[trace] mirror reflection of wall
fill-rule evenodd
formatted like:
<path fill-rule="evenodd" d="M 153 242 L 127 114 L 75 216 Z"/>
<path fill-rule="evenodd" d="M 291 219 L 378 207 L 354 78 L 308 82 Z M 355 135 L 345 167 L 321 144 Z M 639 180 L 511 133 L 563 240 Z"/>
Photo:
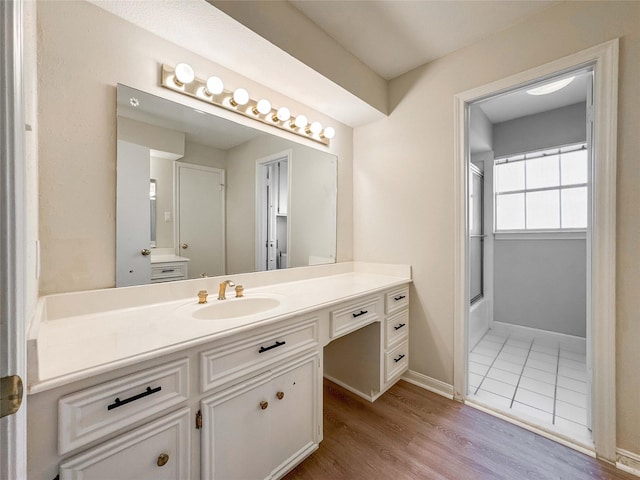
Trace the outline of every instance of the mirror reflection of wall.
<path fill-rule="evenodd" d="M 149 256 L 141 255 L 150 229 L 145 230 L 146 240 L 125 244 L 118 233 L 116 286 L 144 283 L 256 271 L 261 269 L 258 254 L 257 161 L 286 150 L 291 152 L 287 171 L 288 211 L 279 213 L 274 224 L 275 245 L 274 269 L 336 262 L 336 232 L 337 160 L 334 155 L 216 117 L 126 86 L 118 85 L 118 186 L 117 231 L 122 233 L 121 218 L 131 214 L 130 198 L 133 185 L 130 159 L 126 161 L 121 153 L 136 150 L 119 148 L 123 142 L 145 147 L 147 151 L 146 183 L 148 189 L 150 177 L 156 180 L 156 210 L 149 222 L 155 222 L 156 240 Z M 192 207 L 181 215 L 177 166 L 190 164 L 215 169 L 222 180 L 210 187 L 221 193 L 221 222 L 214 232 L 186 235 L 184 224 L 180 219 L 196 211 L 200 221 L 211 216 L 212 210 L 218 210 L 207 200 L 189 200 Z M 177 262 L 188 262 L 188 276 L 186 265 L 170 275 L 154 276 L 157 272 L 178 266 Z M 128 237 L 135 222 L 130 219 L 127 224 Z M 211 235 L 220 235 L 223 239 L 214 241 Z"/>

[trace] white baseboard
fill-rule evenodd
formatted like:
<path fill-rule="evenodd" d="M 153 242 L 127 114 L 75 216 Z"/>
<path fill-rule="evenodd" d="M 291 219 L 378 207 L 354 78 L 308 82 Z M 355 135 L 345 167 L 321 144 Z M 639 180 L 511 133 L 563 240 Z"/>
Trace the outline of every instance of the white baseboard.
<path fill-rule="evenodd" d="M 640 477 L 640 455 L 623 449 L 616 449 L 617 456 L 616 463 L 616 467 L 619 469 L 632 474 L 636 476 Z"/>
<path fill-rule="evenodd" d="M 408 370 L 401 378 L 406 381 L 420 387 L 447 398 L 453 400 L 454 392 L 453 386 L 444 382 L 414 371 Z"/>
<path fill-rule="evenodd" d="M 566 334 L 542 330 L 534 328 L 494 321 L 492 324 L 491 329 L 497 332 L 501 332 L 509 334 L 528 336 L 544 337 L 550 340 L 557 341 L 569 345 L 573 345 L 579 347 L 585 347 L 586 338 Z"/>
<path fill-rule="evenodd" d="M 354 394 L 370 402 L 373 402 L 382 394 L 379 392 L 375 394 L 368 395 L 335 378 L 324 373 L 324 378 L 332 382 Z"/>

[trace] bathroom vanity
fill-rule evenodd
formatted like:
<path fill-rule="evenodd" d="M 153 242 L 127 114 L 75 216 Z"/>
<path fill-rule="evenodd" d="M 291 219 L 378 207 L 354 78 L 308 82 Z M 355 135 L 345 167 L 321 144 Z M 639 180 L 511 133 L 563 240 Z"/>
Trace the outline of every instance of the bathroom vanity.
<path fill-rule="evenodd" d="M 29 329 L 28 464 L 30 480 L 114 478 L 124 479 L 279 479 L 317 448 L 322 438 L 322 380 L 324 376 L 372 402 L 394 384 L 408 368 L 409 291 L 410 267 L 402 266 L 348 263 L 229 276 L 246 287 L 242 299 L 227 291 L 227 300 L 216 300 L 218 284 L 228 278 L 222 277 L 116 289 L 55 295 L 41 299 L 38 314 Z M 204 289 L 210 293 L 208 304 L 198 304 L 197 292 Z"/>

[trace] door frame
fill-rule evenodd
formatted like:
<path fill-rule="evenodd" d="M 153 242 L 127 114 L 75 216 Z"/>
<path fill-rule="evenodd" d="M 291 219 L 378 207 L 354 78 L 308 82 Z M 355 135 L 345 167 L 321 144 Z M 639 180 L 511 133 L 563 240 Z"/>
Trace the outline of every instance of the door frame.
<path fill-rule="evenodd" d="M 592 414 L 595 451 L 597 457 L 615 463 L 616 455 L 615 297 L 616 184 L 617 114 L 618 62 L 619 42 L 618 38 L 531 69 L 455 95 L 454 100 L 454 190 L 455 194 L 454 215 L 455 223 L 454 246 L 454 399 L 464 402 L 466 397 L 467 377 L 467 341 L 469 293 L 467 204 L 468 172 L 466 167 L 468 147 L 469 105 L 476 101 L 544 80 L 565 72 L 589 67 L 593 69 L 594 80 L 593 97 L 594 107 L 593 146 L 593 179 L 592 276 L 589 291 L 592 316 L 591 335 L 593 379 Z"/>
<path fill-rule="evenodd" d="M 292 149 L 288 149 L 283 151 L 260 158 L 256 160 L 255 175 L 255 267 L 256 271 L 261 271 L 260 265 L 266 263 L 266 254 L 261 244 L 267 240 L 263 236 L 266 226 L 266 212 L 262 200 L 265 193 L 265 186 L 263 182 L 263 167 L 273 162 L 286 160 L 288 168 L 288 178 L 289 186 L 288 190 L 287 211 L 288 218 L 287 225 L 287 242 L 288 254 L 287 258 L 289 263 L 291 256 L 291 225 L 290 221 L 291 207 L 291 193 L 290 189 L 292 169 Z"/>
<path fill-rule="evenodd" d="M 0 263 L 0 283 L 3 287 L 0 293 L 0 376 L 19 375 L 25 387 L 21 406 L 17 413 L 0 419 L 0 478 L 26 478 L 26 309 L 26 219 L 25 126 L 23 48 L 24 29 L 23 24 L 24 13 L 22 1 L 0 2 L 0 61 L 4 72 L 0 80 L 0 181 Z"/>

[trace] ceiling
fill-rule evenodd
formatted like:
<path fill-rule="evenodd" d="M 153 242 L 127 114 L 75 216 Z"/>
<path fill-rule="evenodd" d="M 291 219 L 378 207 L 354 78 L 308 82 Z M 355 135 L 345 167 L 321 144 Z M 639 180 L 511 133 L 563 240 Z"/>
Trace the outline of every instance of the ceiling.
<path fill-rule="evenodd" d="M 433 1 L 371 0 L 367 1 L 319 0 L 288 0 L 292 5 L 328 34 L 344 48 L 382 77 L 388 80 L 510 27 L 522 21 L 529 16 L 551 5 L 552 1 L 544 0 L 524 1 L 465 1 L 459 0 Z"/>

